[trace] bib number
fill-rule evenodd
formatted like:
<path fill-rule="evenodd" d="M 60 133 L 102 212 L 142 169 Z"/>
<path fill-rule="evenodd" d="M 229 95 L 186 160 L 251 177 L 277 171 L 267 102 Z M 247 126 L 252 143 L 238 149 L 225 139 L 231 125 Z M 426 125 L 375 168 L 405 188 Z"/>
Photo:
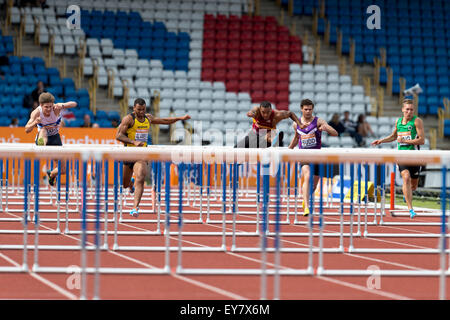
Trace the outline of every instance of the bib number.
<path fill-rule="evenodd" d="M 58 127 L 45 127 L 45 128 L 47 131 L 47 135 L 50 136 L 58 134 Z"/>
<path fill-rule="evenodd" d="M 301 135 L 301 142 L 302 148 L 311 148 L 316 146 L 317 145 L 317 141 L 315 135 L 316 134 L 304 134 L 306 135 Z"/>
<path fill-rule="evenodd" d="M 398 136 L 401 138 L 401 141 L 405 141 L 412 140 L 411 136 L 411 132 L 409 131 L 405 132 L 398 132 Z M 407 146 L 410 144 L 402 143 L 400 141 L 399 145 L 402 146 Z"/>
<path fill-rule="evenodd" d="M 136 141 L 147 142 L 148 138 L 148 132 L 146 131 L 137 131 L 135 135 L 135 139 Z"/>

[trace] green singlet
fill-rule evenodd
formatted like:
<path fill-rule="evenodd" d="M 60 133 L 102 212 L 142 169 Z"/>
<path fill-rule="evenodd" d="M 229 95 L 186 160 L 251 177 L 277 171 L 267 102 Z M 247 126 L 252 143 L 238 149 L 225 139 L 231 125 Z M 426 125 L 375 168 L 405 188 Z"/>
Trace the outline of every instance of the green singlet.
<path fill-rule="evenodd" d="M 397 121 L 397 133 L 398 137 L 401 137 L 402 141 L 415 139 L 417 136 L 417 132 L 415 124 L 415 119 L 418 117 L 414 115 L 412 119 L 405 124 L 402 124 L 403 117 L 399 118 Z M 404 143 L 398 142 L 398 150 L 419 150 L 418 146 L 413 145 Z"/>

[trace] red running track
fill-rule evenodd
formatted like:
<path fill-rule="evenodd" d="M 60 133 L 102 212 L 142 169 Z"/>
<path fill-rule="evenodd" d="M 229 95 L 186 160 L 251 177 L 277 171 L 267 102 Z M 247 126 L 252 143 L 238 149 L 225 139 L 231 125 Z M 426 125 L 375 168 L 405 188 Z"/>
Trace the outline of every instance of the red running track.
<path fill-rule="evenodd" d="M 230 299 L 261 299 L 261 275 L 185 275 L 176 273 L 178 254 L 176 250 L 178 243 L 178 202 L 175 197 L 171 203 L 170 245 L 174 248 L 170 255 L 171 273 L 158 275 L 120 274 L 100 274 L 100 299 L 197 299 L 201 300 Z M 280 275 L 279 299 L 341 299 L 345 300 L 368 299 L 439 299 L 439 276 L 381 276 L 378 283 L 368 276 L 320 276 L 316 275 Z M 440 233 L 439 218 L 420 214 L 412 221 L 407 217 L 393 217 L 387 212 L 383 219 L 385 224 L 373 224 L 373 215 L 368 216 L 368 237 L 357 236 L 357 207 L 355 207 L 353 244 L 355 249 L 368 248 L 382 248 L 437 249 L 439 238 L 428 236 Z M 0 291 L 0 299 L 79 299 L 81 290 L 75 285 L 80 275 L 68 273 L 35 273 L 31 272 L 13 273 L 0 272 L 0 287 L 9 289 Z M 348 249 L 350 239 L 347 235 L 344 239 L 345 252 L 323 252 L 323 265 L 325 269 L 355 269 L 366 270 L 374 267 L 384 270 L 439 270 L 439 253 L 350 253 Z M 214 269 L 261 269 L 263 255 L 259 252 L 231 251 L 233 226 L 231 213 L 226 213 L 226 251 L 204 252 L 182 251 L 182 268 Z M 203 201 L 203 222 L 191 222 L 199 219 L 199 199 L 184 208 L 182 232 L 212 232 L 212 235 L 182 235 L 182 247 L 212 247 L 219 248 L 222 244 L 222 216 L 220 199 L 211 202 L 210 222 L 206 223 L 206 200 Z M 165 264 L 165 251 L 149 251 L 113 250 L 113 204 L 109 202 L 108 249 L 100 252 L 101 267 L 122 268 L 163 268 Z M 69 234 L 56 233 L 56 206 L 43 198 L 40 204 L 40 224 L 39 245 L 80 245 L 80 224 L 78 220 L 69 222 Z M 0 213 L 0 245 L 23 245 L 22 221 L 23 203 L 19 195 L 10 193 L 9 212 Z M 290 200 L 290 222 L 286 223 L 284 214 L 280 228 L 283 235 L 280 239 L 282 249 L 305 249 L 309 247 L 308 226 L 304 217 L 298 216 L 299 223 L 293 224 L 294 201 Z M 55 267 L 80 266 L 81 256 L 80 250 L 51 250 L 39 249 L 39 267 Z M 256 205 L 244 195 L 239 198 L 236 231 L 254 233 L 256 229 Z M 335 248 L 339 247 L 340 218 L 338 209 L 325 209 L 323 235 L 324 248 Z M 126 206 L 123 212 L 123 221 L 118 224 L 118 231 L 156 231 L 156 213 L 143 213 L 138 219 L 128 218 Z M 165 246 L 164 234 L 119 234 L 118 239 L 119 248 L 125 246 Z M 305 269 L 308 265 L 308 252 L 284 252 L 280 253 L 280 270 Z M 0 249 L 0 267 L 21 266 L 23 259 L 23 249 Z M 260 238 L 252 234 L 235 236 L 237 249 L 260 247 Z M 266 299 L 274 298 L 274 276 L 267 275 Z M 92 299 L 94 292 L 94 276 L 88 273 L 86 290 L 88 299 Z M 75 199 L 69 201 L 69 219 L 81 218 L 76 211 Z M 319 245 L 319 226 L 315 223 L 313 242 L 315 250 Z M 147 188 L 140 208 L 149 211 L 150 205 Z M 88 210 L 88 219 L 94 219 L 95 202 L 89 199 Z M 270 251 L 267 255 L 267 268 L 274 268 L 275 255 Z M 93 267 L 95 251 L 87 251 L 87 267 Z M 61 230 L 64 230 L 65 203 L 63 194 L 61 205 Z M 350 232 L 350 216 L 344 215 L 344 235 Z M 275 208 L 271 207 L 269 231 L 274 231 Z M 30 268 L 34 261 L 34 251 L 29 247 L 27 256 Z M 269 249 L 274 248 L 274 235 L 268 234 L 267 243 Z M 317 269 L 319 253 L 313 252 L 313 267 Z M 446 277 L 446 297 L 450 295 L 450 280 Z M 28 233 L 28 243 L 31 247 L 34 243 L 34 234 Z M 364 231 L 364 215 L 360 216 L 360 232 Z M 88 244 L 94 244 L 94 234 L 89 234 L 87 238 Z M 425 237 L 403 237 L 404 234 L 423 234 Z M 88 222 L 87 231 L 94 231 L 94 222 Z M 161 213 L 165 211 L 164 200 L 162 196 Z M 28 231 L 34 230 L 34 224 L 29 222 Z M 371 290 L 367 283 L 380 285 Z M 127 197 L 127 204 L 131 203 L 132 197 Z M 160 229 L 164 231 L 164 219 Z M 49 197 L 44 190 L 41 195 Z M 172 198 L 179 193 L 173 191 Z M 105 229 L 102 221 L 100 230 Z M 347 205 L 344 212 L 350 212 Z M 373 214 L 373 209 L 369 209 L 369 214 Z M 313 215 L 316 222 L 319 216 Z"/>

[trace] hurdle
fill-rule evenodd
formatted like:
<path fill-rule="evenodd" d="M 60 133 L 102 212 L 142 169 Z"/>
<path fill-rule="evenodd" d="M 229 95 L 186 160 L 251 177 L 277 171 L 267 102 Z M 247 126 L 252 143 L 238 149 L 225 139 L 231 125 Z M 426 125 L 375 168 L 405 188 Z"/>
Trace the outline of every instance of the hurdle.
<path fill-rule="evenodd" d="M 33 273 L 68 273 L 68 266 L 44 266 L 39 263 L 39 250 L 81 250 L 82 300 L 87 297 L 87 274 L 94 274 L 94 299 L 100 299 L 99 280 L 102 274 L 167 274 L 174 273 L 182 275 L 257 275 L 261 277 L 261 298 L 267 298 L 267 275 L 274 275 L 274 299 L 280 298 L 280 275 L 299 276 L 372 275 L 370 270 L 329 269 L 326 265 L 327 254 L 366 253 L 425 253 L 440 255 L 440 267 L 435 270 L 381 270 L 381 275 L 394 276 L 425 276 L 440 277 L 440 297 L 445 294 L 444 281 L 449 272 L 446 268 L 448 250 L 446 244 L 448 236 L 446 226 L 448 214 L 444 190 L 442 197 L 442 214 L 434 213 L 428 218 L 441 218 L 440 222 L 429 223 L 423 226 L 440 227 L 440 233 L 376 233 L 377 228 L 389 226 L 384 206 L 385 174 L 385 162 L 418 163 L 441 163 L 445 175 L 450 157 L 447 151 L 421 151 L 420 158 L 411 157 L 411 151 L 369 150 L 364 151 L 348 149 L 311 151 L 278 149 L 266 150 L 197 147 L 187 148 L 158 147 L 139 150 L 124 150 L 118 147 L 92 146 L 65 146 L 61 148 L 5 145 L 0 146 L 1 175 L 0 204 L 6 204 L 1 222 L 23 222 L 23 244 L 13 247 L 24 251 L 22 267 L 0 267 L 0 272 L 28 272 L 27 250 L 34 250 Z M 122 161 L 141 159 L 154 162 L 154 174 L 153 184 L 156 188 L 156 212 L 153 219 L 133 220 L 122 216 L 126 199 L 122 183 Z M 260 268 L 185 268 L 183 256 L 185 252 L 212 252 L 232 253 L 260 252 Z M 164 251 L 163 266 L 159 268 L 121 268 L 101 267 L 100 252 L 134 251 Z M 298 207 L 298 162 L 318 164 L 320 183 L 318 197 L 310 187 L 309 196 L 310 215 L 307 220 L 300 217 Z M 440 244 L 439 248 L 366 248 L 359 246 L 357 240 L 371 237 L 383 238 L 437 238 Z M 329 182 L 321 179 L 329 175 L 329 162 L 339 165 L 341 182 L 344 180 L 344 163 L 350 165 L 350 201 L 344 202 L 344 185 L 341 183 L 337 212 L 331 212 L 333 200 L 323 196 L 324 186 Z M 75 181 L 66 178 L 65 191 L 61 185 L 61 175 L 58 173 L 56 189 L 48 189 L 40 184 L 40 163 L 46 159 L 58 159 L 58 169 L 65 160 L 66 176 L 75 177 Z M 65 234 L 79 235 L 79 245 L 54 247 L 38 243 L 41 234 Z M 126 246 L 121 244 L 122 237 L 139 235 L 164 239 L 163 246 Z M 9 176 L 19 170 L 9 170 L 11 151 L 22 156 L 24 175 L 14 181 L 12 189 L 9 185 Z M 190 246 L 185 244 L 186 237 L 199 235 L 220 238 L 219 246 Z M 300 265 L 294 268 L 281 266 L 280 262 L 282 253 L 304 253 L 304 268 Z M 372 204 L 369 200 L 368 191 L 369 171 L 379 165 L 382 173 L 379 180 L 375 177 L 375 196 Z M 255 183 L 255 190 L 251 190 L 248 176 L 244 179 L 238 165 L 243 163 L 247 166 L 256 165 L 257 177 Z M 205 225 L 216 224 L 214 217 L 221 216 L 221 230 L 200 232 L 186 230 L 188 225 Z M 253 247 L 240 246 L 240 237 L 255 237 L 259 243 Z M 23 197 L 23 211 L 12 207 L 10 194 Z M 290 237 L 305 240 L 304 247 L 284 247 Z M 81 203 L 81 215 L 75 219 L 69 216 L 80 212 L 69 209 L 69 201 Z M 120 227 L 132 223 L 142 225 L 143 231 L 122 231 Z M 174 163 L 178 169 L 178 185 L 171 185 L 171 167 Z M 49 193 L 51 205 L 57 205 L 54 210 L 48 209 L 49 203 L 39 203 L 43 191 Z M 89 161 L 95 173 L 95 185 L 86 179 Z M 61 200 L 66 200 L 65 227 L 61 228 Z M 86 254 L 88 250 L 95 250 L 94 266 L 87 265 Z M 171 230 L 171 215 L 178 216 L 177 230 Z M 199 185 L 191 184 L 194 170 L 200 174 Z M 43 222 L 55 224 L 50 230 L 38 230 Z M 325 246 L 324 238 L 336 238 L 335 245 Z M 111 187 L 108 180 L 110 163 L 113 168 L 113 182 Z M 274 253 L 275 263 L 268 264 L 267 253 Z M 211 182 L 212 163 L 215 167 L 214 189 Z M 171 263 L 169 254 L 177 251 L 177 260 Z M 253 203 L 253 211 L 244 210 L 246 202 Z M 29 245 L 27 237 L 34 233 L 34 245 Z M 240 232 L 238 226 L 248 226 L 253 230 Z M 87 243 L 88 234 L 94 235 L 94 243 Z M 170 246 L 170 238 L 177 236 L 175 246 Z M 318 254 L 318 265 L 314 266 L 313 255 Z M 364 201 L 361 200 L 364 168 Z M 82 196 L 71 198 L 69 194 L 78 194 L 78 189 Z M 355 213 L 358 212 L 357 228 L 355 232 Z M 358 182 L 358 190 L 354 188 L 355 175 Z M 239 200 L 239 195 L 247 195 L 245 201 Z M 203 175 L 207 176 L 205 193 Z M 186 205 L 200 210 L 186 210 Z M 212 212 L 213 206 L 220 206 L 219 210 Z M 43 213 L 55 218 L 42 218 Z M 270 168 L 275 169 L 275 176 L 271 175 Z M 115 201 L 111 209 L 108 200 Z M 34 228 L 29 228 L 28 223 L 34 223 Z M 108 223 L 114 223 L 113 228 L 108 228 Z M 175 204 L 178 210 L 170 211 Z M 164 211 L 164 221 L 159 218 Z M 269 226 L 274 226 L 274 231 L 269 231 Z M 314 178 L 310 174 L 310 186 Z M 55 192 L 55 204 L 51 201 Z M 276 204 L 270 208 L 273 198 Z M 359 201 L 353 200 L 356 193 Z M 334 231 L 325 230 L 334 226 Z M 313 245 L 316 238 L 319 246 Z M 447 183 L 443 179 L 443 190 Z M 294 198 L 290 198 L 293 187 Z M 303 233 L 297 231 L 307 227 Z M 195 162 L 198 155 L 200 163 Z M 94 230 L 88 230 L 90 224 Z"/>

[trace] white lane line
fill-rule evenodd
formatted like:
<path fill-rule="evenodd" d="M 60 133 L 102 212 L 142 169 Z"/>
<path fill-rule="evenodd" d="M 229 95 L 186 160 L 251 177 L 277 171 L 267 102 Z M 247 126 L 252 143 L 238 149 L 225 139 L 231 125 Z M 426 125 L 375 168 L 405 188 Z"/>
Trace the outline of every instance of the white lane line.
<path fill-rule="evenodd" d="M 69 299 L 74 300 L 78 299 L 78 297 L 77 297 L 68 291 L 47 279 L 46 279 L 39 275 L 29 270 L 28 274 L 32 277 L 49 287 L 56 291 L 62 295 Z M 16 267 L 22 267 L 17 262 L 13 260 L 9 257 L 0 252 L 0 257 L 1 257 Z"/>

